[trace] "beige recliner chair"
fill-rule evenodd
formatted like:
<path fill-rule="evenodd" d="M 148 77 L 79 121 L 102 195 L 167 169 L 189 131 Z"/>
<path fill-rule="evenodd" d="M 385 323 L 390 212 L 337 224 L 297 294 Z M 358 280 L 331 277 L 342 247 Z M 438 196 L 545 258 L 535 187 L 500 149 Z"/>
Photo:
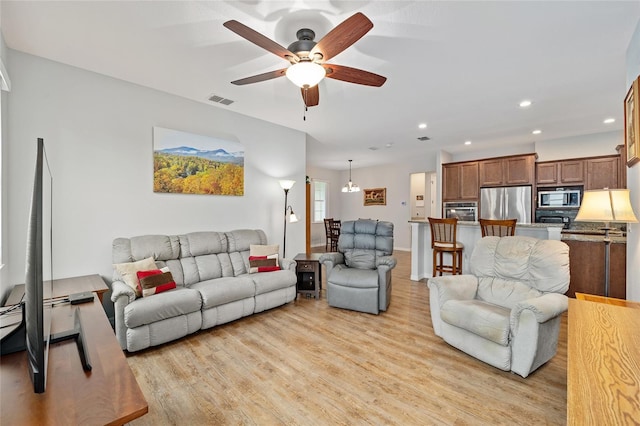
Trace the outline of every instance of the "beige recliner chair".
<path fill-rule="evenodd" d="M 483 237 L 475 247 L 470 260 L 470 274 L 438 277 L 429 279 L 431 317 L 435 333 L 451 345 L 482 361 L 500 369 L 514 372 L 525 377 L 552 358 L 556 353 L 560 324 L 560 315 L 568 309 L 568 298 L 564 295 L 569 285 L 569 248 L 565 243 L 555 240 L 540 240 L 524 236 L 502 237 Z"/>

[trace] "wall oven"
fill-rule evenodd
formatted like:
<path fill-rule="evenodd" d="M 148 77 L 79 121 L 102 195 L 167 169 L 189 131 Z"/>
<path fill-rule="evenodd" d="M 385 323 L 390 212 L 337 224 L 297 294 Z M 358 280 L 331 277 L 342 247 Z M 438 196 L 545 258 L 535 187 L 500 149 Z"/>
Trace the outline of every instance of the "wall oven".
<path fill-rule="evenodd" d="M 445 202 L 443 206 L 443 212 L 445 218 L 456 218 L 460 221 L 464 221 L 477 222 L 478 215 L 477 208 L 477 202 Z"/>

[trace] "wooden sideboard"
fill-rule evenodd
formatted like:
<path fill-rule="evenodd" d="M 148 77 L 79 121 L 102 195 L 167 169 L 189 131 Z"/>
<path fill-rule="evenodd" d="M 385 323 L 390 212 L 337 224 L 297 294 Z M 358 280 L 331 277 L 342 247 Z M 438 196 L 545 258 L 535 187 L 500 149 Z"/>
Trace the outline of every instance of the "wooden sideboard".
<path fill-rule="evenodd" d="M 637 424 L 640 414 L 640 311 L 637 304 L 621 301 L 609 303 L 605 297 L 576 295 L 586 300 L 570 299 L 568 317 L 567 425 L 610 425 Z M 601 303 L 589 300 L 606 301 Z M 622 302 L 625 306 L 618 306 Z"/>
<path fill-rule="evenodd" d="M 71 340 L 51 345 L 49 351 L 46 391 L 41 394 L 34 393 L 27 367 L 27 355 L 25 351 L 2 356 L 0 360 L 0 376 L 2 425 L 81 425 L 124 424 L 148 412 L 148 405 L 122 350 L 119 345 L 101 304 L 95 296 L 93 302 L 73 306 L 66 303 L 52 308 L 52 333 L 64 331 L 73 327 L 73 310 L 78 307 L 93 369 L 87 373 L 83 369 L 75 342 Z"/>

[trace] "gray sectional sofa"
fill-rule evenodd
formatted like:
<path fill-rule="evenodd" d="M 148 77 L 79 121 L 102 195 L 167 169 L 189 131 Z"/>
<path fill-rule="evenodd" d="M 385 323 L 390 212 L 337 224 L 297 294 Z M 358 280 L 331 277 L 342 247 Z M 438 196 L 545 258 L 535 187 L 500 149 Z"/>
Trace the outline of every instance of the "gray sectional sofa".
<path fill-rule="evenodd" d="M 158 268 L 168 267 L 178 288 L 148 297 L 136 297 L 135 291 L 125 283 L 114 267 L 111 299 L 114 303 L 116 336 L 122 348 L 132 352 L 180 338 L 201 329 L 205 329 L 288 303 L 296 298 L 296 262 L 288 259 L 280 259 L 281 270 L 249 274 L 249 255 L 250 245 L 264 245 L 267 241 L 265 233 L 261 230 L 237 230 L 229 232 L 198 232 L 181 235 L 148 235 L 129 238 L 116 238 L 113 242 L 113 264 L 139 261 L 152 256 Z"/>

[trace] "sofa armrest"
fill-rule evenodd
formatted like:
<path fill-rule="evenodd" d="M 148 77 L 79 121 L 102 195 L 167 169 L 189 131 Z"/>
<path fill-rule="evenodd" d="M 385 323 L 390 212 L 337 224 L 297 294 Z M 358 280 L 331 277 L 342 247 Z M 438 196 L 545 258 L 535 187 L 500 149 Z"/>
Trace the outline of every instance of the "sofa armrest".
<path fill-rule="evenodd" d="M 437 295 L 439 306 L 442 306 L 447 300 L 470 300 L 475 298 L 478 286 L 478 280 L 476 276 L 472 275 L 454 275 L 450 276 L 433 277 L 428 279 L 428 285 L 430 289 L 430 297 Z"/>
<path fill-rule="evenodd" d="M 112 281 L 112 292 L 111 299 L 114 304 L 115 330 L 116 337 L 120 345 L 123 350 L 127 349 L 126 336 L 127 328 L 124 321 L 124 313 L 125 307 L 137 298 L 133 289 L 122 281 Z"/>
<path fill-rule="evenodd" d="M 568 298 L 564 294 L 554 293 L 546 293 L 539 297 L 528 299 L 517 303 L 511 312 L 510 320 L 511 330 L 518 330 L 518 324 L 521 313 L 526 310 L 531 311 L 535 317 L 538 323 L 543 323 L 551 319 L 560 315 L 568 309 Z"/>
<path fill-rule="evenodd" d="M 396 258 L 392 256 L 381 256 L 376 258 L 376 268 L 385 267 L 388 269 L 392 269 L 396 266 L 397 262 Z"/>
<path fill-rule="evenodd" d="M 319 263 L 325 266 L 328 276 L 337 264 L 344 264 L 344 255 L 339 252 L 331 252 L 329 253 L 325 253 L 321 255 L 319 259 Z"/>
<path fill-rule="evenodd" d="M 133 289 L 122 281 L 112 281 L 112 289 L 111 300 L 114 304 L 120 297 L 124 297 L 126 300 L 126 304 L 133 302 L 136 298 L 136 295 Z"/>
<path fill-rule="evenodd" d="M 286 258 L 282 258 L 280 261 L 280 265 L 282 270 L 290 270 L 294 272 L 296 272 L 297 263 L 295 260 Z"/>

